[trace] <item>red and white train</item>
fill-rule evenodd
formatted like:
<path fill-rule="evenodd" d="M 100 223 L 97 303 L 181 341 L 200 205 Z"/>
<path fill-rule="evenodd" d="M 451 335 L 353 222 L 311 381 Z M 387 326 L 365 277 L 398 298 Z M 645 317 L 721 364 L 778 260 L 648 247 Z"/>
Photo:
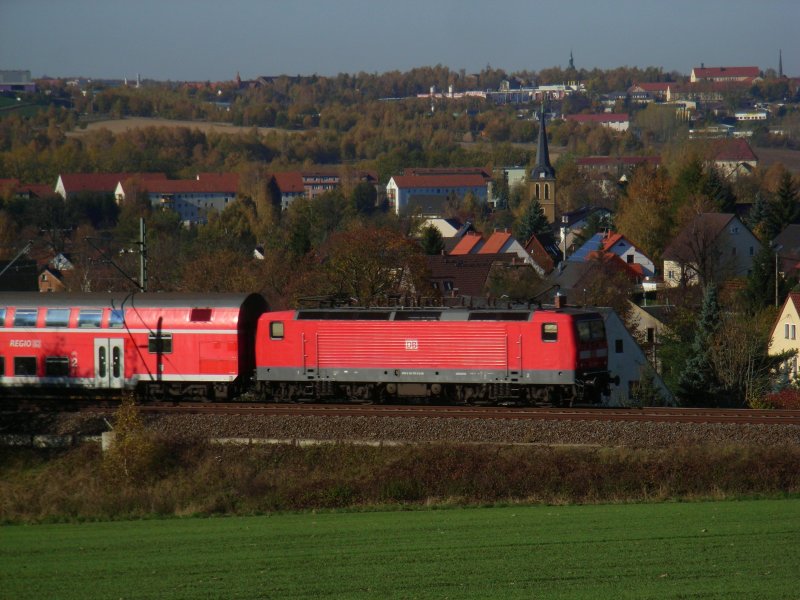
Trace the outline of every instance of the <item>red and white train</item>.
<path fill-rule="evenodd" d="M 368 402 L 419 401 L 551 404 L 579 400 L 597 402 L 608 386 L 607 345 L 603 321 L 599 313 L 571 308 L 524 310 L 421 308 L 373 309 L 307 309 L 272 312 L 259 294 L 64 294 L 4 293 L 0 295 L 0 386 L 6 393 L 35 392 L 68 392 L 120 393 L 127 389 L 147 398 L 199 398 L 224 401 L 249 390 L 259 399 L 281 401 L 353 401 Z"/>

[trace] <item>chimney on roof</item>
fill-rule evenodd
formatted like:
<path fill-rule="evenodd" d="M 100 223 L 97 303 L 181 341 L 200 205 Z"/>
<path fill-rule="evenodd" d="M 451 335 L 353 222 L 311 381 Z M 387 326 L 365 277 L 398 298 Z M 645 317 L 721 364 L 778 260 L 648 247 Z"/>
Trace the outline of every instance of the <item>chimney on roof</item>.
<path fill-rule="evenodd" d="M 564 309 L 567 305 L 567 296 L 559 292 L 555 296 L 555 309 Z"/>

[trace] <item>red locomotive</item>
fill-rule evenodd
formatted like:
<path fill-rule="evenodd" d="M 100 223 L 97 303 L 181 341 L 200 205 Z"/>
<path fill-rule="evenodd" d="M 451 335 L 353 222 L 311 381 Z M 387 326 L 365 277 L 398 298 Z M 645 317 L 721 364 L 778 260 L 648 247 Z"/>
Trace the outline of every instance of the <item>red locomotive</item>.
<path fill-rule="evenodd" d="M 133 294 L 127 295 L 81 294 L 0 293 L 0 374 L 3 389 L 94 391 L 136 390 L 146 397 L 197 397 L 223 400 L 243 390 L 251 380 L 255 364 L 254 353 L 255 329 L 258 317 L 267 309 L 266 301 L 258 294 Z"/>
<path fill-rule="evenodd" d="M 345 397 L 362 401 L 391 401 L 415 398 L 458 403 L 484 402 L 488 403 L 521 402 L 531 404 L 561 404 L 577 400 L 597 402 L 608 385 L 607 346 L 603 320 L 600 314 L 572 309 L 542 310 L 389 309 L 320 309 L 265 313 L 259 320 L 256 350 L 256 378 L 266 395 L 281 401 L 314 400 Z"/>
<path fill-rule="evenodd" d="M 597 402 L 608 384 L 607 347 L 602 317 L 597 313 L 565 308 L 556 310 L 476 310 L 440 308 L 408 309 L 326 309 L 268 312 L 267 302 L 259 294 L 65 294 L 0 293 L 0 389 L 7 393 L 25 391 L 56 393 L 87 391 L 117 394 L 128 389 L 145 398 L 198 398 L 224 401 L 252 388 L 266 400 L 295 401 L 351 400 L 366 402 L 418 401 L 555 404 L 579 400 Z"/>

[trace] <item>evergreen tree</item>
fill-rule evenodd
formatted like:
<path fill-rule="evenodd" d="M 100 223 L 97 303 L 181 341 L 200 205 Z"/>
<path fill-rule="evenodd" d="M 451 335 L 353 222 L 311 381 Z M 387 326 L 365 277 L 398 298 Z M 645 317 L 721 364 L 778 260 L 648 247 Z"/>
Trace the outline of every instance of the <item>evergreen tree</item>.
<path fill-rule="evenodd" d="M 754 313 L 773 304 L 775 299 L 776 254 L 768 244 L 764 244 L 754 258 L 751 272 L 747 279 L 747 283 L 743 293 L 748 309 Z M 780 289 L 782 282 L 778 281 Z M 782 290 L 779 289 L 779 295 Z"/>
<path fill-rule="evenodd" d="M 640 370 L 640 379 L 634 386 L 631 402 L 632 406 L 642 407 L 665 406 L 666 404 L 663 394 L 655 382 L 655 375 L 651 365 L 643 365 Z"/>
<path fill-rule="evenodd" d="M 780 185 L 775 198 L 772 203 L 770 214 L 769 229 L 773 237 L 779 234 L 788 224 L 797 223 L 800 219 L 800 203 L 798 203 L 797 190 L 792 176 L 790 172 L 784 171 L 780 181 Z"/>
<path fill-rule="evenodd" d="M 436 255 L 441 254 L 444 249 L 444 240 L 440 231 L 436 227 L 429 225 L 423 228 L 420 243 L 426 255 Z"/>
<path fill-rule="evenodd" d="M 550 225 L 538 200 L 533 199 L 517 225 L 515 229 L 515 237 L 523 243 L 530 239 L 532 235 L 545 233 L 551 231 Z"/>
<path fill-rule="evenodd" d="M 736 198 L 730 186 L 720 175 L 717 169 L 710 165 L 704 174 L 701 188 L 701 192 L 713 201 L 719 212 L 726 213 L 734 212 L 736 204 Z"/>
<path fill-rule="evenodd" d="M 770 216 L 770 205 L 759 190 L 756 194 L 749 214 L 746 220 L 746 224 L 761 241 L 766 242 L 774 238 L 776 234 L 771 235 L 768 227 Z"/>
<path fill-rule="evenodd" d="M 720 319 L 720 307 L 718 302 L 717 291 L 712 284 L 705 288 L 701 312 L 697 322 L 695 335 L 688 359 L 678 381 L 678 395 L 683 403 L 687 405 L 717 405 L 722 389 L 712 362 L 711 353 L 712 337 L 719 327 Z"/>

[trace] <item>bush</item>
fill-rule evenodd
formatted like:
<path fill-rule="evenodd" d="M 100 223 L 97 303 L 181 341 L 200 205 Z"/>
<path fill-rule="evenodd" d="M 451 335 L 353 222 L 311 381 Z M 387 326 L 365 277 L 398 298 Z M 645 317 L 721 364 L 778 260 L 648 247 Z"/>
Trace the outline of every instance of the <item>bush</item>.
<path fill-rule="evenodd" d="M 780 409 L 800 409 L 800 390 L 789 388 L 776 392 L 767 395 L 764 401 L 765 408 Z"/>

